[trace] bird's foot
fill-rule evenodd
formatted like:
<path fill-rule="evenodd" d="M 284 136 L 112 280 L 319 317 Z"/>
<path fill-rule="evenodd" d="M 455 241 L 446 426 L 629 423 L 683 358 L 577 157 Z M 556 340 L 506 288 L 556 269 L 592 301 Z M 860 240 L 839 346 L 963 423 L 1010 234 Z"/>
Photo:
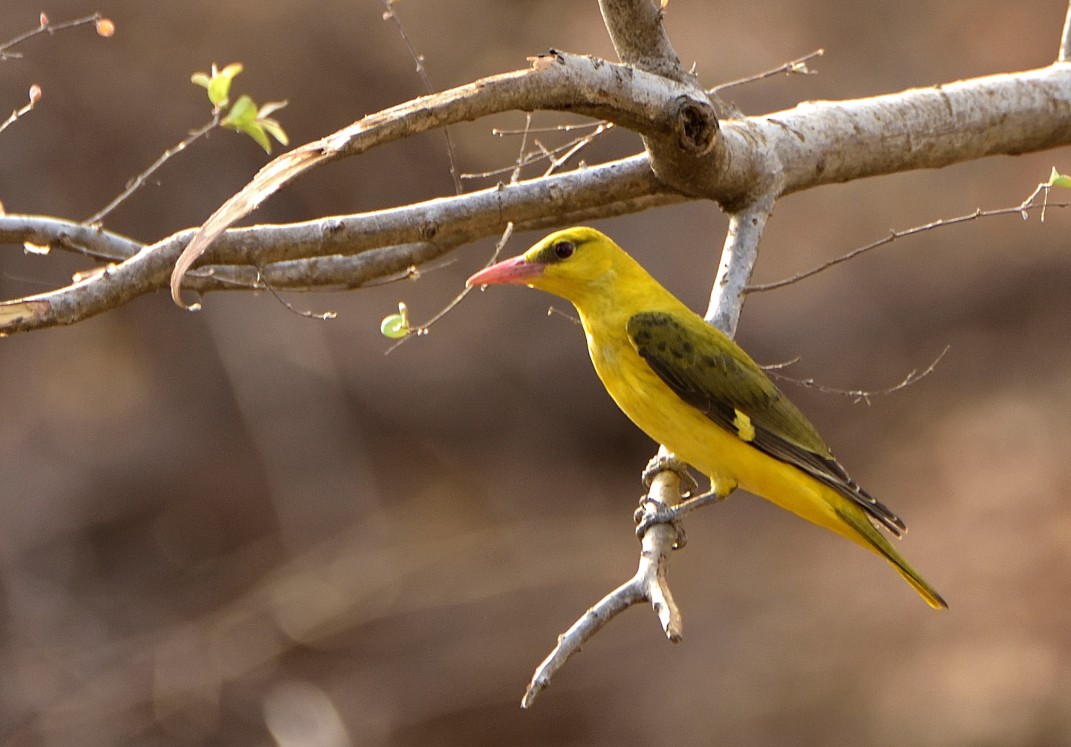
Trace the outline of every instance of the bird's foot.
<path fill-rule="evenodd" d="M 646 495 L 641 497 L 639 506 L 634 513 L 634 520 L 636 524 L 636 536 L 641 539 L 652 526 L 659 524 L 668 524 L 674 529 L 675 537 L 672 547 L 674 550 L 683 548 L 688 541 L 682 524 L 671 507 L 652 497 Z"/>
<path fill-rule="evenodd" d="M 637 537 L 642 538 L 649 528 L 657 524 L 667 524 L 673 527 L 676 534 L 673 549 L 682 549 L 687 542 L 682 520 L 687 514 L 706 505 L 720 501 L 727 497 L 712 490 L 669 507 L 664 503 L 648 496 L 643 496 L 640 501 L 640 506 L 633 515 L 637 525 L 636 530 Z"/>
<path fill-rule="evenodd" d="M 696 494 L 698 490 L 698 483 L 688 470 L 688 466 L 673 455 L 656 454 L 648 463 L 642 473 L 642 480 L 645 488 L 650 488 L 656 475 L 661 472 L 666 471 L 674 472 L 681 481 L 681 492 L 684 497 Z"/>

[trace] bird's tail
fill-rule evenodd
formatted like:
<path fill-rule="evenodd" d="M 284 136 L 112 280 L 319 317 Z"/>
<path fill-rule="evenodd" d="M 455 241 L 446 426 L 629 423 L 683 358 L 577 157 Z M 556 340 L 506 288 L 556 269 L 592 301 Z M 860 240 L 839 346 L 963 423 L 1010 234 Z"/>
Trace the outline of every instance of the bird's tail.
<path fill-rule="evenodd" d="M 836 513 L 855 531 L 850 539 L 884 557 L 923 598 L 933 609 L 945 609 L 948 605 L 936 590 L 899 554 L 886 537 L 871 522 L 860 509 L 844 511 L 835 508 Z"/>

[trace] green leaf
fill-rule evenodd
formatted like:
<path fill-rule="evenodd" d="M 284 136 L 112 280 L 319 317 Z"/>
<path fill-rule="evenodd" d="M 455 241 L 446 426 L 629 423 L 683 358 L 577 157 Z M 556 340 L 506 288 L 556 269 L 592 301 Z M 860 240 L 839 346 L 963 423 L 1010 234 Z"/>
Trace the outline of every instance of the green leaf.
<path fill-rule="evenodd" d="M 214 63 L 210 75 L 199 71 L 191 76 L 191 82 L 202 87 L 206 88 L 209 100 L 215 108 L 222 107 L 227 105 L 229 98 L 230 87 L 235 76 L 241 72 L 243 68 L 239 62 L 227 65 L 221 72 Z"/>
<path fill-rule="evenodd" d="M 242 95 L 235 103 L 221 123 L 224 126 L 239 129 L 255 122 L 257 113 L 257 107 L 249 95 Z"/>
<path fill-rule="evenodd" d="M 221 122 L 222 126 L 247 134 L 264 149 L 267 153 L 271 154 L 271 144 L 269 134 L 282 144 L 287 145 L 289 141 L 287 136 L 281 125 L 276 120 L 262 116 L 266 110 L 270 111 L 276 110 L 281 106 L 277 103 L 271 104 L 258 109 L 252 98 L 247 95 L 241 95 Z"/>
<path fill-rule="evenodd" d="M 399 339 L 408 335 L 411 330 L 409 323 L 406 304 L 400 302 L 398 306 L 399 310 L 398 314 L 393 314 L 389 315 L 382 320 L 380 331 L 386 337 L 393 339 Z"/>
<path fill-rule="evenodd" d="M 1066 188 L 1071 188 L 1071 176 L 1059 174 L 1053 166 L 1048 183 L 1050 186 Z"/>
<path fill-rule="evenodd" d="M 268 137 L 260 123 L 254 122 L 241 127 L 240 131 L 248 135 L 264 149 L 266 153 L 271 154 L 271 144 Z"/>
<path fill-rule="evenodd" d="M 282 127 L 276 120 L 268 118 L 258 118 L 258 121 L 262 128 L 275 138 L 278 142 L 284 146 L 289 145 L 289 139 Z"/>
<path fill-rule="evenodd" d="M 283 108 L 288 105 L 288 101 L 283 101 L 267 102 L 259 108 L 258 119 L 263 121 L 271 114 Z"/>
<path fill-rule="evenodd" d="M 229 98 L 229 91 L 231 84 L 231 80 L 217 75 L 212 77 L 207 88 L 209 101 L 216 107 L 222 107 L 227 105 Z"/>
<path fill-rule="evenodd" d="M 239 74 L 243 69 L 243 65 L 240 63 L 231 63 L 218 73 L 219 75 L 231 80 Z"/>

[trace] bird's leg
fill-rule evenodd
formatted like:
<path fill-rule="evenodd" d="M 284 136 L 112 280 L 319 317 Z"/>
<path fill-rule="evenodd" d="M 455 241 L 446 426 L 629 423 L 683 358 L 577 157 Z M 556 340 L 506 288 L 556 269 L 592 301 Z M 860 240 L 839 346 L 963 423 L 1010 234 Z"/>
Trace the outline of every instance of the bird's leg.
<path fill-rule="evenodd" d="M 671 524 L 677 534 L 672 548 L 679 549 L 686 545 L 687 540 L 683 526 L 678 519 L 687 511 L 677 513 L 676 509 L 690 502 L 690 500 L 672 507 L 646 494 L 640 498 L 640 505 L 633 516 L 637 526 L 636 532 L 638 537 L 642 537 L 650 526 L 661 523 Z M 656 474 L 663 471 L 673 471 L 681 481 L 681 494 L 686 497 L 698 493 L 698 483 L 688 471 L 687 465 L 673 456 L 660 453 L 649 461 L 642 474 L 643 485 L 649 490 Z"/>

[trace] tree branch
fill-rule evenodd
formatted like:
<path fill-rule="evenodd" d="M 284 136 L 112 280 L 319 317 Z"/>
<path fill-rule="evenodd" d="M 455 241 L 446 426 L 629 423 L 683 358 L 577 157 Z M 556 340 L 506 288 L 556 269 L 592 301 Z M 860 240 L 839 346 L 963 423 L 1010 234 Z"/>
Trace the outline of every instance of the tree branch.
<path fill-rule="evenodd" d="M 386 210 L 351 216 L 330 217 L 296 224 L 257 226 L 226 231 L 214 244 L 209 258 L 213 265 L 243 265 L 252 270 L 241 276 L 254 288 L 257 273 L 273 287 L 356 286 L 404 271 L 409 266 L 430 261 L 465 243 L 499 234 L 511 219 L 519 230 L 533 230 L 569 221 L 579 222 L 596 217 L 629 213 L 681 200 L 656 181 L 641 156 L 572 172 Z M 56 290 L 0 304 L 0 335 L 76 322 L 124 304 L 136 297 L 165 287 L 176 260 L 196 232 L 190 228 L 163 239 L 85 281 Z M 136 244 L 121 244 L 121 237 L 74 223 L 30 216 L 0 216 L 0 239 L 71 248 L 96 242 L 113 250 L 119 245 L 130 251 Z M 183 279 L 184 287 L 200 291 L 236 289 L 242 287 L 233 274 L 212 271 Z M 321 278 L 317 272 L 331 268 L 330 275 Z M 348 261 L 339 255 L 357 255 Z"/>
<path fill-rule="evenodd" d="M 749 204 L 749 193 L 783 194 L 822 184 L 910 168 L 934 167 L 994 153 L 1017 153 L 1071 143 L 1071 69 L 1059 65 L 1039 70 L 995 76 L 867 99 L 803 104 L 790 111 L 726 122 L 721 141 L 729 155 L 716 188 L 724 204 Z M 434 243 L 441 251 L 416 253 L 429 259 L 468 241 L 498 234 L 510 219 L 522 230 L 638 210 L 682 199 L 650 173 L 648 157 L 641 155 L 587 169 L 383 211 L 282 226 L 266 226 L 229 233 L 215 245 L 205 262 L 260 267 L 266 280 L 271 263 L 425 243 Z M 136 257 L 99 276 L 92 290 L 86 283 L 0 305 L 0 332 L 7 333 L 78 321 L 160 288 L 160 279 L 178 257 L 179 243 L 190 239 L 193 232 L 184 232 L 152 245 L 152 257 Z M 217 219 L 201 229 L 202 239 L 244 215 L 269 194 L 311 166 L 361 149 L 350 143 L 368 131 L 365 148 L 421 129 L 414 121 L 429 116 L 411 102 L 366 119 L 330 137 L 287 154 L 265 168 L 247 188 L 217 213 Z M 34 243 L 88 247 L 87 252 L 113 261 L 133 253 L 133 244 L 117 249 L 111 234 L 65 222 L 27 216 L 0 216 L 0 236 Z M 332 264 L 321 262 L 304 268 L 288 267 L 279 271 L 283 277 L 315 279 L 314 268 L 323 269 Z M 325 284 L 357 285 L 372 278 L 359 276 L 351 281 L 341 276 L 348 263 L 334 263 L 336 271 Z M 411 248 L 402 250 L 396 261 L 379 264 L 396 272 L 415 258 Z M 478 84 L 454 90 L 458 98 L 477 95 Z M 606 86 L 623 85 L 621 77 L 605 75 L 597 79 Z M 235 286 L 193 282 L 188 286 L 209 290 Z M 588 70 L 604 70 L 609 64 L 586 60 Z M 458 103 L 471 117 L 486 110 Z M 530 107 L 537 104 L 515 92 L 512 99 Z M 678 90 L 662 87 L 662 105 Z M 1003 108 L 985 106 L 989 99 L 1004 101 Z M 567 67 L 575 57 L 549 68 Z M 516 80 L 519 73 L 495 78 Z M 114 246 L 93 249 L 100 241 Z M 772 176 L 762 171 L 775 163 Z M 523 84 L 501 82 L 506 89 Z"/>
<path fill-rule="evenodd" d="M 643 535 L 639 565 L 635 575 L 588 610 L 559 638 L 556 646 L 535 671 L 522 701 L 522 708 L 530 707 L 543 689 L 548 686 L 553 675 L 562 668 L 568 659 L 573 655 L 614 617 L 633 605 L 644 602 L 650 602 L 667 637 L 675 644 L 683 638 L 683 624 L 679 609 L 673 599 L 666 576 L 666 560 L 674 546 L 677 536 L 673 526 L 666 524 L 654 524 Z M 680 477 L 670 469 L 655 474 L 648 496 L 669 507 L 681 501 Z M 670 456 L 663 446 L 659 451 L 659 456 Z M 647 509 L 658 504 L 646 504 Z"/>
<path fill-rule="evenodd" d="M 807 102 L 785 112 L 724 122 L 714 152 L 695 160 L 712 168 L 689 169 L 695 177 L 685 194 L 716 199 L 726 210 L 735 211 L 754 202 L 760 194 L 782 195 L 820 185 L 919 168 L 932 168 L 994 154 L 1017 154 L 1071 143 L 1071 69 L 1058 65 L 1033 71 L 997 75 L 876 97 L 838 102 Z M 680 87 L 639 72 L 618 74 L 625 68 L 569 55 L 538 63 L 534 69 L 498 76 L 436 96 L 421 98 L 368 117 L 328 137 L 289 152 L 267 165 L 244 189 L 220 208 L 200 229 L 172 278 L 175 291 L 183 270 L 198 258 L 223 230 L 252 211 L 270 195 L 306 170 L 433 127 L 508 110 L 542 108 L 579 111 L 626 123 L 644 132 L 681 121 Z M 287 251 L 293 259 L 298 247 L 277 247 L 264 242 L 249 249 L 264 261 Z M 632 90 L 643 90 L 645 101 L 622 110 L 613 109 Z M 633 168 L 649 168 L 650 159 L 640 156 L 614 163 Z M 523 217 L 503 214 L 495 231 L 511 220 L 523 227 Z M 308 243 L 299 251 L 315 251 Z M 635 121 L 647 117 L 641 128 Z"/>
<path fill-rule="evenodd" d="M 721 330 L 730 337 L 734 337 L 743 303 L 745 292 L 757 259 L 758 247 L 766 222 L 773 210 L 774 198 L 772 194 L 731 215 L 721 259 L 705 317 L 706 321 Z"/>
<path fill-rule="evenodd" d="M 1059 64 L 1038 70 L 985 77 L 942 86 L 844 102 L 808 102 L 785 112 L 725 122 L 716 150 L 724 152 L 723 167 L 705 176 L 690 194 L 706 191 L 731 211 L 756 202 L 756 195 L 781 195 L 819 185 L 908 169 L 937 167 L 986 155 L 1022 153 L 1071 143 L 1071 66 Z M 399 252 L 394 260 L 373 263 L 395 274 L 418 257 L 433 258 L 467 241 L 499 234 L 509 220 L 522 230 L 619 214 L 679 201 L 682 196 L 651 173 L 648 156 L 642 154 L 606 164 L 473 193 L 386 210 L 282 226 L 262 226 L 224 234 L 203 261 L 260 268 L 263 277 L 315 279 L 315 270 L 333 266 L 336 271 L 324 284 L 359 285 L 371 276 L 342 277 L 348 262 L 324 262 L 269 271 L 271 264 L 368 251 Z M 238 196 L 228 202 L 198 234 L 205 241 L 252 210 L 261 200 L 309 168 L 442 124 L 507 109 L 553 107 L 606 115 L 611 102 L 640 91 L 641 104 L 629 104 L 620 121 L 647 118 L 645 128 L 677 121 L 674 103 L 682 88 L 644 73 L 586 58 L 566 56 L 539 63 L 544 72 L 524 71 L 498 76 L 438 96 L 419 99 L 371 116 L 331 136 L 286 154 L 267 166 Z M 137 256 L 135 242 L 68 222 L 32 216 L 1 216 L 0 237 L 73 249 L 114 262 L 130 256 L 90 281 L 0 305 L 0 334 L 75 322 L 160 288 L 192 230 L 164 239 Z M 203 278 L 184 285 L 201 290 L 232 288 L 236 285 Z M 509 100 L 501 104 L 481 92 L 492 87 Z M 417 244 L 435 245 L 414 252 Z"/>
<path fill-rule="evenodd" d="M 662 24 L 662 12 L 649 0 L 599 0 L 600 10 L 606 27 L 616 51 L 622 62 L 632 64 L 641 69 L 681 83 L 687 83 L 689 78 L 682 70 L 678 57 Z"/>
<path fill-rule="evenodd" d="M 654 172 L 663 181 L 683 193 L 701 197 L 711 197 L 694 190 L 693 185 L 702 181 L 701 171 L 719 167 L 722 162 L 722 153 L 715 147 L 719 126 L 718 119 L 706 93 L 695 78 L 683 70 L 662 23 L 662 11 L 649 0 L 600 0 L 600 8 L 614 47 L 622 61 L 679 83 L 689 88 L 691 93 L 689 99 L 681 101 L 679 118 L 688 123 L 686 128 L 691 147 L 684 149 L 661 133 L 642 132 L 644 145 Z"/>
<path fill-rule="evenodd" d="M 182 277 L 221 232 L 256 208 L 262 201 L 300 174 L 330 161 L 365 152 L 371 148 L 432 129 L 510 110 L 531 111 L 538 108 L 571 111 L 609 120 L 638 132 L 656 134 L 676 133 L 676 138 L 685 149 L 690 139 L 690 122 L 683 118 L 684 106 L 710 106 L 705 98 L 694 102 L 692 89 L 625 65 L 616 65 L 594 58 L 554 52 L 534 59 L 532 68 L 495 76 L 439 94 L 421 97 L 369 116 L 332 135 L 286 153 L 265 166 L 247 186 L 228 201 L 207 220 L 177 262 L 171 281 L 172 297 L 181 305 L 179 294 Z"/>

